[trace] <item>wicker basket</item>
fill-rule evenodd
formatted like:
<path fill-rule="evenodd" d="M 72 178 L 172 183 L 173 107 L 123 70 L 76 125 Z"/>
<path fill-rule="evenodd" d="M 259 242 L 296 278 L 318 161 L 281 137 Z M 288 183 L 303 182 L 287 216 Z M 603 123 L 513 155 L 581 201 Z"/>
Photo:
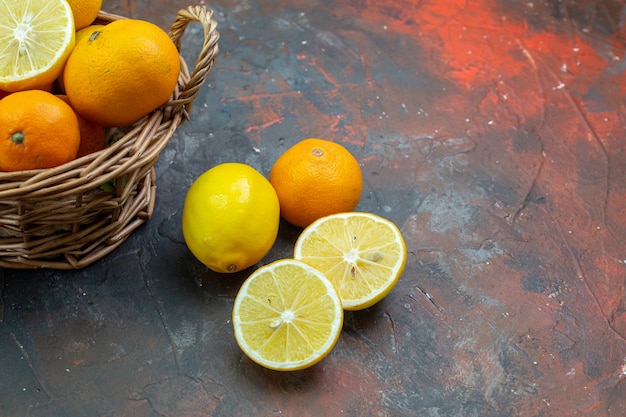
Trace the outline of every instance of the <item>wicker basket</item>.
<path fill-rule="evenodd" d="M 115 249 L 137 228 L 151 217 L 155 202 L 155 177 L 154 164 L 180 124 L 188 119 L 191 105 L 211 68 L 218 51 L 218 34 L 212 12 L 201 6 L 195 6 L 179 11 L 171 28 L 170 36 L 180 51 L 183 33 L 190 22 L 199 22 L 203 28 L 204 39 L 195 67 L 191 73 L 182 57 L 178 84 L 169 101 L 142 120 L 122 132 L 112 128 L 110 134 L 118 133 L 119 138 L 110 147 L 52 169 L 0 173 L 0 267 L 17 268 L 80 269 L 100 259 Z M 96 23 L 106 24 L 125 17 L 101 12 Z"/>

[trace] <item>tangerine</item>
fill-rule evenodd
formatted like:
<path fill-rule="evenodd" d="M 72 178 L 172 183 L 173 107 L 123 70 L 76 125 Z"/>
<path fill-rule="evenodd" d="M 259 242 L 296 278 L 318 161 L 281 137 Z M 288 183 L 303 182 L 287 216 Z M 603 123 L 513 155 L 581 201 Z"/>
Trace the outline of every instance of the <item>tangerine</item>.
<path fill-rule="evenodd" d="M 90 37 L 93 33 L 105 27 L 105 25 L 99 24 L 93 24 L 76 31 L 75 36 L 75 43 L 77 44 L 82 39 L 86 37 Z M 57 78 L 56 82 L 58 86 L 59 93 L 65 95 L 65 87 L 63 82 L 63 78 L 62 74 Z"/>
<path fill-rule="evenodd" d="M 76 113 L 79 125 L 80 137 L 80 145 L 76 157 L 78 158 L 104 149 L 106 140 L 105 137 L 105 131 L 104 127 L 98 124 L 84 118 L 80 114 Z M 71 106 L 71 105 L 66 95 L 56 95 Z"/>
<path fill-rule="evenodd" d="M 102 0 L 66 0 L 72 10 L 75 24 L 75 30 L 79 30 L 92 24 L 95 20 L 102 5 Z"/>
<path fill-rule="evenodd" d="M 180 71 L 180 56 L 177 48 L 166 32 L 153 23 L 136 19 L 121 19 L 108 24 L 78 41 L 66 63 L 63 75 L 63 83 L 66 93 L 73 108 L 84 117 L 106 127 L 123 127 L 135 123 L 166 102 L 174 91 Z"/>
<path fill-rule="evenodd" d="M 274 187 L 279 198 L 282 217 L 290 223 L 300 227 L 305 227 L 314 221 L 327 215 L 354 210 L 360 199 L 362 188 L 362 175 L 358 161 L 346 148 L 339 144 L 327 140 L 316 138 L 310 138 L 297 143 L 282 154 L 272 167 L 269 178 L 270 182 Z"/>
<path fill-rule="evenodd" d="M 77 118 L 71 107 L 62 100 L 49 92 L 38 90 L 28 90 L 11 94 L 0 100 L 0 171 L 15 171 L 47 168 L 51 168 L 70 161 L 76 157 L 80 142 L 80 132 Z"/>

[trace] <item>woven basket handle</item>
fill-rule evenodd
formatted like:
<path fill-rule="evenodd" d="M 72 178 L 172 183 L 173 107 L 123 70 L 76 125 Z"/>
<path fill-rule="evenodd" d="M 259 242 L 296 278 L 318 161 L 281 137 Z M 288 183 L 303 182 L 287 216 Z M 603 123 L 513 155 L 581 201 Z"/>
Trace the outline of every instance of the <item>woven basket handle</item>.
<path fill-rule="evenodd" d="M 184 108 L 187 118 L 193 101 L 197 95 L 199 90 L 213 66 L 216 57 L 218 53 L 218 44 L 219 34 L 216 29 L 217 23 L 212 19 L 213 11 L 207 9 L 203 6 L 191 6 L 186 9 L 179 10 L 171 27 L 169 35 L 180 52 L 182 38 L 188 24 L 192 22 L 198 22 L 203 26 L 204 34 L 204 38 L 201 50 L 194 68 L 187 83 L 183 86 L 177 99 L 172 102 L 174 112 L 176 113 Z"/>

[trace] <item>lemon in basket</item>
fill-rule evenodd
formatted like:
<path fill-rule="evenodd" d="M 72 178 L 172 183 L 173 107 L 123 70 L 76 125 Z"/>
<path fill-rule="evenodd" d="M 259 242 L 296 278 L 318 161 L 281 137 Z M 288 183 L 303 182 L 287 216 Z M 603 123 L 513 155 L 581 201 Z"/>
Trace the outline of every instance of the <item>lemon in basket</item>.
<path fill-rule="evenodd" d="M 229 273 L 241 271 L 259 262 L 269 251 L 277 238 L 280 214 L 278 198 L 272 186 L 264 176 L 249 165 L 238 163 L 223 163 L 210 169 L 198 177 L 190 187 L 185 198 L 182 216 L 182 231 L 186 244 L 195 257 L 212 270 L 221 273 Z"/>
<path fill-rule="evenodd" d="M 283 259 L 262 267 L 255 271 L 242 285 L 235 299 L 232 316 L 235 338 L 242 351 L 255 362 L 269 369 L 287 371 L 303 369 L 311 366 L 323 359 L 333 348 L 339 337 L 343 322 L 343 309 L 338 295 L 334 287 L 324 275 L 315 269 L 299 261 L 291 259 Z"/>
<path fill-rule="evenodd" d="M 74 45 L 75 33 L 73 16 L 71 8 L 65 0 L 8 0 L 0 2 L 0 70 L 0 90 L 11 92 L 41 88 L 51 83 L 61 74 L 64 65 Z"/>
<path fill-rule="evenodd" d="M 374 214 L 368 213 L 349 212 L 326 216 L 314 222 L 302 231 L 295 244 L 294 257 L 310 265 L 324 273 L 335 286 L 346 310 L 360 310 L 371 306 L 389 294 L 396 284 L 404 269 L 407 254 L 404 240 L 397 226 L 390 221 Z"/>
<path fill-rule="evenodd" d="M 167 33 L 153 23 L 136 19 L 121 19 L 108 24 L 92 32 L 79 40 L 67 60 L 63 74 L 63 86 L 73 108 L 84 117 L 106 127 L 119 127 L 131 125 L 141 119 L 166 102 L 172 94 L 177 83 L 180 71 L 180 56 L 177 48 Z"/>

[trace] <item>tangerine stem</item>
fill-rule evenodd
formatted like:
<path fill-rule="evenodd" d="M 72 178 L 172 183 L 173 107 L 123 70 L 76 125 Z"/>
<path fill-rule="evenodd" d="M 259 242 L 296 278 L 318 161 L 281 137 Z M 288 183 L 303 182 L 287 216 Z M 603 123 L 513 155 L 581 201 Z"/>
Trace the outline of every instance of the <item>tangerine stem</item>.
<path fill-rule="evenodd" d="M 16 132 L 11 135 L 11 141 L 17 145 L 19 145 L 23 144 L 25 137 L 24 133 L 20 131 L 21 132 Z"/>

